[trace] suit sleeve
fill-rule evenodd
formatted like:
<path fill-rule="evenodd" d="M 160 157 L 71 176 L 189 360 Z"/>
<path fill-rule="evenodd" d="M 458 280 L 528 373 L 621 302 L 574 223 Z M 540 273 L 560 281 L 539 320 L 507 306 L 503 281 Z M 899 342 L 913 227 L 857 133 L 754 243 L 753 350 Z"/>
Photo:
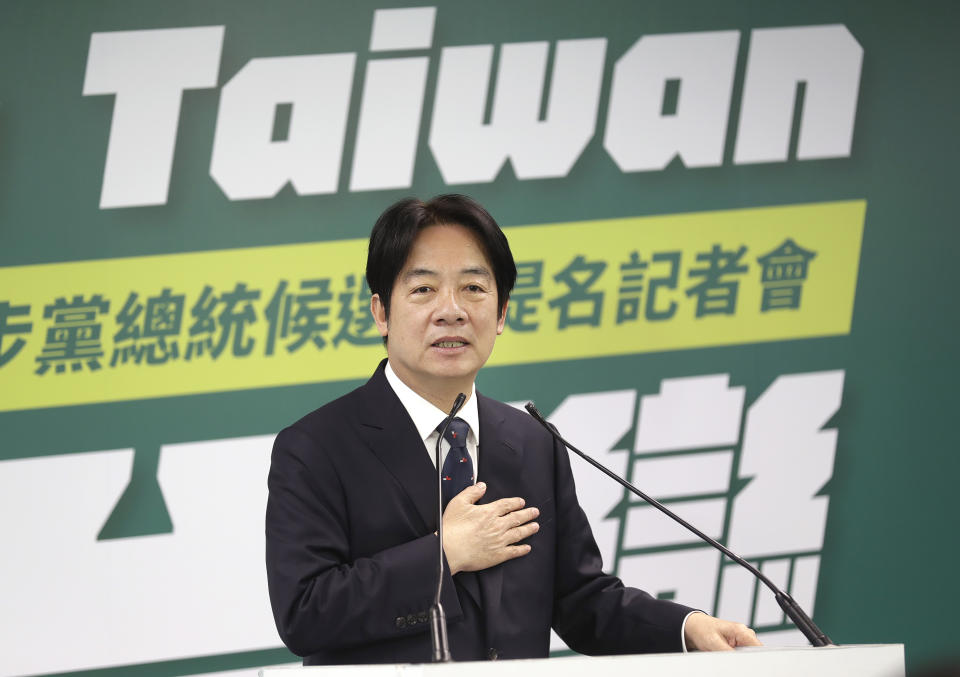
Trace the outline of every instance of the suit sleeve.
<path fill-rule="evenodd" d="M 427 615 L 434 596 L 437 540 L 433 534 L 398 543 L 369 556 L 353 557 L 350 544 L 351 509 L 339 473 L 322 446 L 303 431 L 291 426 L 279 434 L 274 445 L 268 482 L 269 494 L 266 516 L 266 562 L 271 603 L 279 635 L 289 649 L 299 656 L 361 645 L 423 632 L 428 628 Z M 459 616 L 460 609 L 450 574 L 445 572 L 442 602 L 449 617 Z M 370 496 L 368 510 L 376 511 L 376 496 Z"/>
<path fill-rule="evenodd" d="M 561 638 L 575 651 L 591 655 L 682 651 L 682 622 L 692 609 L 670 601 L 656 599 L 642 590 L 624 586 L 620 579 L 603 573 L 601 556 L 585 514 L 578 503 L 568 453 L 560 443 L 554 441 L 556 516 L 558 532 L 553 627 Z"/>

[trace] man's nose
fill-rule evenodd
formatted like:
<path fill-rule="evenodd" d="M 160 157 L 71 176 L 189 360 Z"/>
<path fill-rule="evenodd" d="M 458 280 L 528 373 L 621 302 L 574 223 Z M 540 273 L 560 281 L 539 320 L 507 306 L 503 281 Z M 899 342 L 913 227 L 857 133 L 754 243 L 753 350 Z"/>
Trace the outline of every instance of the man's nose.
<path fill-rule="evenodd" d="M 438 297 L 438 303 L 435 314 L 435 320 L 450 323 L 459 322 L 465 320 L 465 314 L 456 291 L 452 289 L 441 292 Z"/>

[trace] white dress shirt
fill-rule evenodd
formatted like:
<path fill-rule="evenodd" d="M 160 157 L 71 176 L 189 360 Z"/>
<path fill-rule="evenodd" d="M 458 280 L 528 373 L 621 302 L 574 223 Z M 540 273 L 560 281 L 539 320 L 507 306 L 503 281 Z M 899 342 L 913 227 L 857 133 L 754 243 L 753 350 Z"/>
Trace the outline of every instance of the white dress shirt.
<path fill-rule="evenodd" d="M 387 381 L 398 397 L 412 420 L 423 442 L 431 463 L 435 464 L 435 446 L 439 434 L 436 430 L 450 412 L 439 409 L 422 397 L 399 379 L 388 361 L 385 371 Z M 468 423 L 469 429 L 466 444 L 467 451 L 473 464 L 475 484 L 479 471 L 479 419 L 475 387 L 473 383 L 467 400 L 456 416 Z M 449 448 L 449 443 L 444 439 L 441 444 L 441 465 Z"/>

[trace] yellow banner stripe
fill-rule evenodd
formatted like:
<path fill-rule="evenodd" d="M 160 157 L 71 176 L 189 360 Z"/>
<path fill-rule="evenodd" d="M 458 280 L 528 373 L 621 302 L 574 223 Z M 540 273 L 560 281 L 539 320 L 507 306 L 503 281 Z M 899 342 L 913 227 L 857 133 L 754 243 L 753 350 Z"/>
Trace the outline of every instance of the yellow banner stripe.
<path fill-rule="evenodd" d="M 367 376 L 385 352 L 367 312 L 368 295 L 362 286 L 366 239 L 0 268 L 0 411 L 15 410 L 361 378 Z M 850 331 L 866 205 L 864 200 L 506 228 L 521 273 L 510 304 L 508 328 L 497 344 L 490 364 L 503 365 L 846 334 Z"/>

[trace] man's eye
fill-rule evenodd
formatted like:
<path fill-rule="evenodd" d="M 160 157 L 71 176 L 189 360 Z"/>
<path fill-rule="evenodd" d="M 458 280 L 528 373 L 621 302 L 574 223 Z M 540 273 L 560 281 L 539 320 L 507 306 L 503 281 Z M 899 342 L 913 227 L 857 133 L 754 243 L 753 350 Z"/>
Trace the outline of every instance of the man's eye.
<path fill-rule="evenodd" d="M 479 293 L 484 291 L 483 287 L 480 286 L 475 284 L 472 284 L 467 286 L 467 290 L 474 293 Z"/>
<path fill-rule="evenodd" d="M 422 286 L 418 287 L 413 290 L 415 294 L 421 294 L 428 293 L 431 289 L 427 286 Z"/>

